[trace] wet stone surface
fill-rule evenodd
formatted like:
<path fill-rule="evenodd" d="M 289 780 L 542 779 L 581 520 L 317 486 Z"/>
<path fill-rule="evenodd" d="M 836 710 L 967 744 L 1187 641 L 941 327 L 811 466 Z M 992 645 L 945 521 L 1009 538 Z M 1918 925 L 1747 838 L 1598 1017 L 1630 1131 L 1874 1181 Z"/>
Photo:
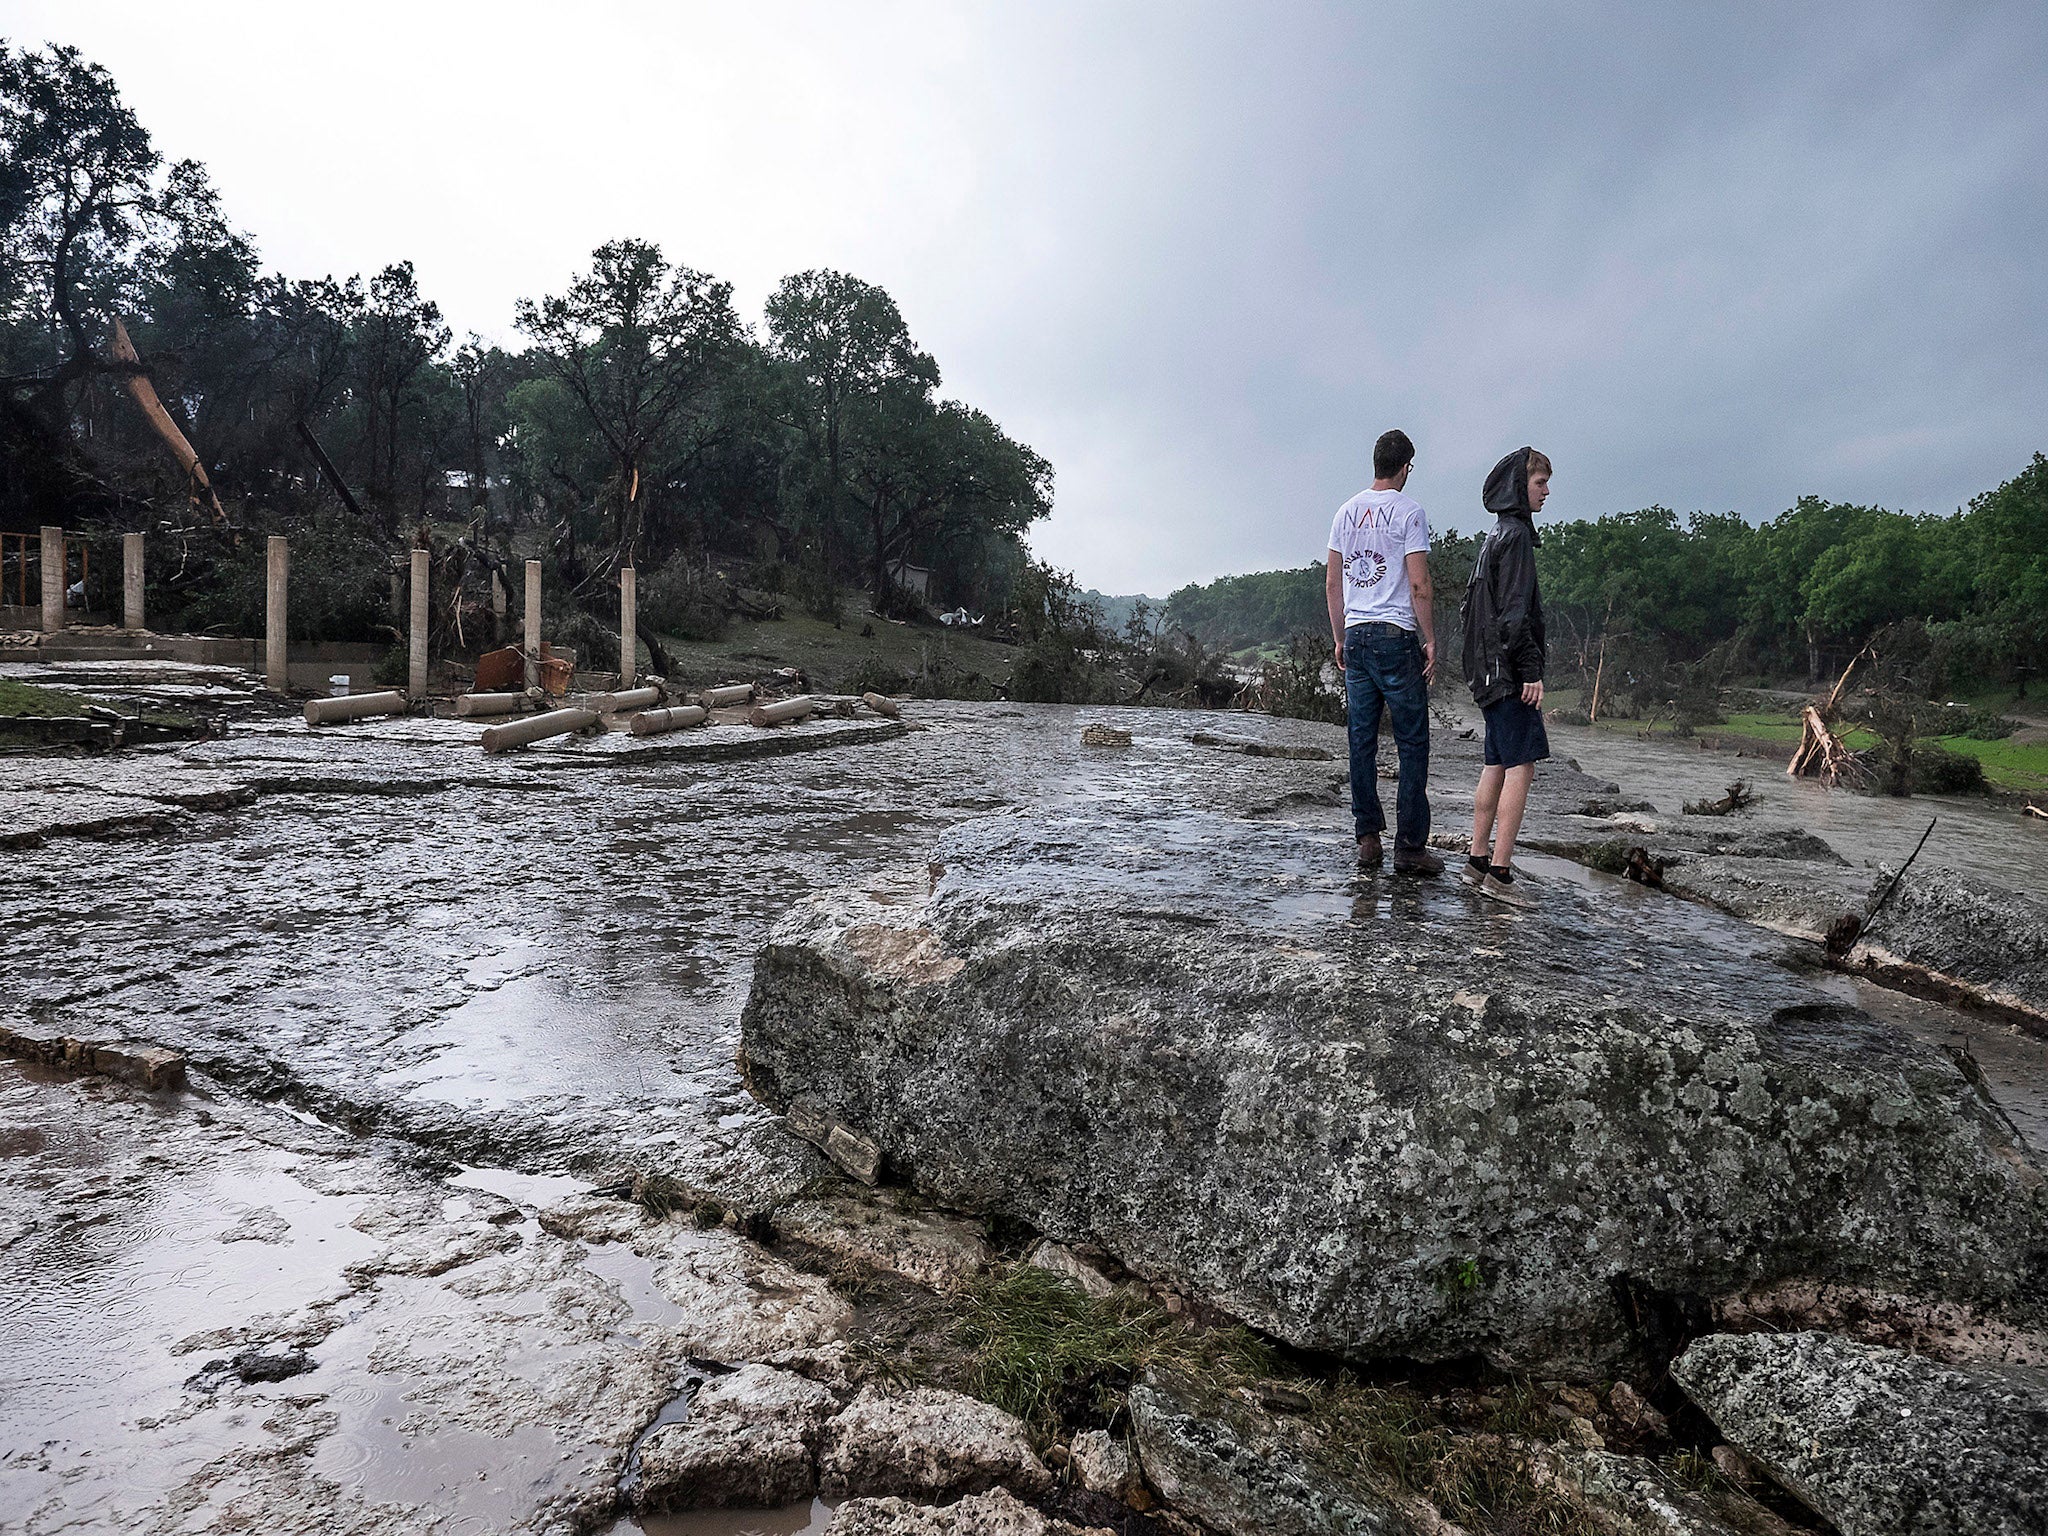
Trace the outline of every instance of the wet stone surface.
<path fill-rule="evenodd" d="M 750 762 L 619 753 L 613 737 L 488 759 L 468 723 L 406 720 L 321 732 L 273 714 L 247 678 L 126 664 L 40 670 L 37 680 L 235 720 L 227 739 L 92 758 L 0 758 L 0 914 L 11 943 L 0 977 L 0 1021 L 83 1038 L 147 1040 L 188 1053 L 195 1091 L 164 1095 L 0 1063 L 0 1529 L 431 1531 L 604 1530 L 636 1441 L 679 1402 L 692 1355 L 831 1376 L 842 1314 L 821 1284 L 740 1238 L 579 1192 L 630 1173 L 671 1175 L 740 1209 L 777 1205 L 830 1167 L 744 1092 L 732 1060 L 752 957 L 778 915 L 811 892 L 857 884 L 880 906 L 915 903 L 941 878 L 930 852 L 949 827 L 996 810 L 1302 824 L 1328 836 L 1329 853 L 1275 868 L 1261 896 L 1306 925 L 1388 928 L 1425 919 L 1450 892 L 1349 874 L 1342 732 L 1306 723 L 1166 711 L 915 704 L 905 736 Z M 1660 894 L 1536 858 L 1532 870 L 1624 913 L 1632 932 L 1689 935 L 1701 977 L 1773 966 L 1768 935 Z M 2039 1147 L 2048 1135 L 2042 1048 L 1948 1010 L 1885 996 L 1923 1039 L 1970 1048 L 1990 1089 Z M 1597 774 L 1546 766 L 1531 823 L 1586 836 L 1585 805 L 1634 798 Z M 818 1502 L 781 1511 L 645 1517 L 662 1536 L 825 1529 L 833 1513 Z M 1478 749 L 1439 736 L 1433 765 L 1440 835 L 1458 830 Z M 918 1232 L 902 1253 L 965 1274 L 979 1261 L 972 1234 Z M 1095 722 L 1132 733 L 1129 749 L 1086 749 L 1081 732 Z M 1850 863 L 1818 878 L 1867 888 L 1869 858 L 1845 841 Z M 1327 761 L 1196 745 L 1199 730 Z M 1870 1008 L 1875 989 L 1823 976 L 1808 984 Z M 1619 997 L 1641 983 L 1623 944 L 1606 977 Z M 869 1508 L 912 1529 L 939 1529 L 923 1511 Z M 1769 794 L 1760 820 L 1798 821 Z M 450 1158 L 498 1169 L 448 1178 Z"/>

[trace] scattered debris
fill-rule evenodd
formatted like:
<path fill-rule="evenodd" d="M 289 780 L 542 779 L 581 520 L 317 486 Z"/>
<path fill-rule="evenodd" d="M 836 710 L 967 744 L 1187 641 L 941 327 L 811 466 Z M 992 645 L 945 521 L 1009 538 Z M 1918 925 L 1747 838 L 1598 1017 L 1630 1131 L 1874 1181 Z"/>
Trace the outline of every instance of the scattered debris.
<path fill-rule="evenodd" d="M 1860 765 L 1855 755 L 1829 727 L 1818 709 L 1808 704 L 1802 711 L 1802 738 L 1787 768 L 1788 776 L 1817 778 L 1830 787 L 1860 777 Z"/>
<path fill-rule="evenodd" d="M 1131 732 L 1096 722 L 1086 727 L 1082 733 L 1081 740 L 1084 746 L 1103 748 L 1130 747 L 1132 739 Z"/>
<path fill-rule="evenodd" d="M 2048 811 L 2029 802 L 2024 806 L 2022 814 L 2029 817 L 2048 820 Z"/>
<path fill-rule="evenodd" d="M 1626 853 L 1622 872 L 1625 878 L 1643 885 L 1661 889 L 1668 860 L 1650 856 L 1645 848 L 1638 846 L 1631 846 Z"/>
<path fill-rule="evenodd" d="M 367 694 L 311 699 L 305 704 L 303 712 L 305 723 L 310 726 L 347 722 L 375 716 L 385 716 L 405 713 L 408 707 L 406 695 L 396 690 Z"/>
<path fill-rule="evenodd" d="M 1754 803 L 1755 797 L 1746 780 L 1737 780 L 1729 785 L 1726 794 L 1717 800 L 1702 799 L 1698 801 L 1685 803 L 1683 809 L 1685 814 L 1703 816 L 1725 816 L 1747 808 Z"/>

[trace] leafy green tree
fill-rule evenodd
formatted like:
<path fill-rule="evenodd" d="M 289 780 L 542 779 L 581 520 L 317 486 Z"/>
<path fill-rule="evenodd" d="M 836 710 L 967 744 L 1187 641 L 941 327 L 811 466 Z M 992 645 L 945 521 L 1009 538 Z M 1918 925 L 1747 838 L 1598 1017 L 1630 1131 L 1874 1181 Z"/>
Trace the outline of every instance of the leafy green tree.
<path fill-rule="evenodd" d="M 629 561 L 641 536 L 648 496 L 658 483 L 683 473 L 712 418 L 719 377 L 741 347 L 742 331 L 731 304 L 731 285 L 685 267 L 673 266 L 652 243 L 621 239 L 594 250 L 591 268 L 562 295 L 518 302 L 516 324 L 533 339 L 542 369 L 576 405 L 608 456 L 608 475 L 594 498 L 609 511 L 611 551 L 598 567 L 599 575 Z"/>

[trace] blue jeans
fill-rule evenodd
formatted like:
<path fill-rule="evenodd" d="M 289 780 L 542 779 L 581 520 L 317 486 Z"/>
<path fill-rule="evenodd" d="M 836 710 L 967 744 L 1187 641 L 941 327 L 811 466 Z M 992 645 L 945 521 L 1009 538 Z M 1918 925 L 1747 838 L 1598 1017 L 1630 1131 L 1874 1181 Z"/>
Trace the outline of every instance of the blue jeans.
<path fill-rule="evenodd" d="M 1398 752 L 1396 847 L 1419 848 L 1427 843 L 1431 821 L 1426 791 L 1429 747 L 1429 722 L 1421 646 L 1415 633 L 1390 623 L 1374 622 L 1349 626 L 1345 639 L 1345 688 L 1347 705 L 1351 795 L 1357 837 L 1381 834 L 1386 823 L 1377 788 L 1377 754 L 1381 708 L 1385 704 Z"/>

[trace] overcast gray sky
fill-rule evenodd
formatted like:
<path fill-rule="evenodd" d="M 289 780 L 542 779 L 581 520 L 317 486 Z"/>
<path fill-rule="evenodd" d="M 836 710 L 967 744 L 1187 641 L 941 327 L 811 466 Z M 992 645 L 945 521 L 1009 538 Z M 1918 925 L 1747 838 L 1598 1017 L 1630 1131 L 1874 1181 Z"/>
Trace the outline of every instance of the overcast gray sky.
<path fill-rule="evenodd" d="M 1770 517 L 1802 493 L 1944 512 L 2021 468 L 2048 430 L 2048 4 L 1813 5 L 755 4 L 144 4 L 0 0 L 0 30 L 18 42 L 69 41 L 109 67 L 167 156 L 200 158 L 269 264 L 296 275 L 366 271 L 408 256 L 455 325 L 513 345 L 512 301 L 560 288 L 598 242 L 634 234 L 733 282 L 749 316 L 785 272 L 836 266 L 888 287 L 954 393 L 983 407 L 1056 465 L 1058 509 L 1033 544 L 1098 589 L 1163 593 L 1186 581 L 1319 559 L 1333 507 L 1369 480 L 1372 437 L 1401 424 L 1419 443 L 1415 492 L 1439 527 L 1475 528 L 1484 470 L 1507 448 L 1534 441 L 1557 461 L 1553 515 L 1588 517 L 1654 503 Z"/>

